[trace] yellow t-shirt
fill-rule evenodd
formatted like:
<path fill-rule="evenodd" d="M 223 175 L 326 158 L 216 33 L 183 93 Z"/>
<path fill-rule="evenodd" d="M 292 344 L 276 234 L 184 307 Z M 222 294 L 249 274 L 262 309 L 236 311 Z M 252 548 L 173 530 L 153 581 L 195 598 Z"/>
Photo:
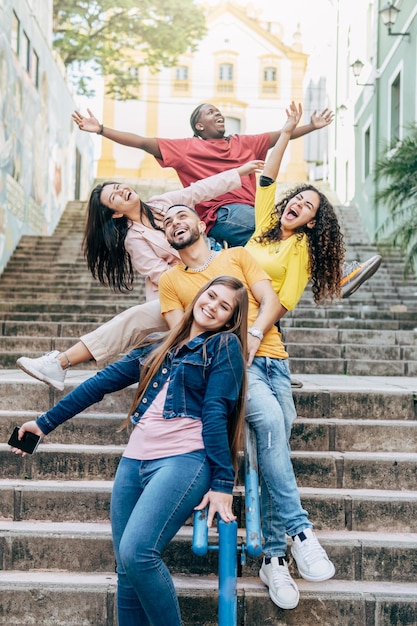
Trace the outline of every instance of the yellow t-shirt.
<path fill-rule="evenodd" d="M 282 305 L 288 310 L 294 309 L 300 299 L 309 279 L 308 267 L 309 263 L 308 241 L 304 234 L 300 240 L 296 235 L 292 235 L 288 239 L 274 243 L 260 244 L 254 240 L 270 226 L 271 209 L 275 206 L 276 182 L 266 187 L 257 186 L 255 204 L 255 218 L 256 228 L 254 234 L 245 247 L 258 262 L 271 278 L 273 287 L 279 298 Z"/>
<path fill-rule="evenodd" d="M 254 297 L 251 291 L 251 286 L 262 280 L 271 280 L 253 257 L 243 247 L 235 247 L 220 251 L 206 269 L 201 272 L 186 271 L 183 265 L 179 264 L 163 273 L 159 280 L 159 294 L 162 314 L 174 310 L 184 310 L 191 302 L 198 290 L 210 280 L 221 275 L 230 275 L 239 279 L 246 287 L 248 291 L 249 306 L 248 317 L 249 326 L 254 323 L 259 311 L 259 304 Z M 288 358 L 288 354 L 283 345 L 280 334 L 274 325 L 264 336 L 256 356 L 268 356 L 274 358 Z"/>

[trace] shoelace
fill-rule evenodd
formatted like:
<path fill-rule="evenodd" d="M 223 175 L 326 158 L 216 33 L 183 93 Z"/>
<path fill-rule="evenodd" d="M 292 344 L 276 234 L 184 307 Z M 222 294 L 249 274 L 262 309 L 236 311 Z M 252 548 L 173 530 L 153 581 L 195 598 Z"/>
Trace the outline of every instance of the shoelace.
<path fill-rule="evenodd" d="M 321 546 L 316 538 L 313 537 L 300 543 L 299 546 L 301 549 L 304 559 L 308 565 L 310 565 L 315 562 L 324 558 L 326 554 L 324 550 Z"/>
<path fill-rule="evenodd" d="M 344 264 L 342 274 L 343 278 L 347 277 L 351 272 L 358 268 L 361 264 L 359 261 L 352 261 Z"/>
<path fill-rule="evenodd" d="M 293 582 L 287 567 L 283 565 L 272 566 L 272 578 L 275 586 L 278 587 L 293 586 Z"/>

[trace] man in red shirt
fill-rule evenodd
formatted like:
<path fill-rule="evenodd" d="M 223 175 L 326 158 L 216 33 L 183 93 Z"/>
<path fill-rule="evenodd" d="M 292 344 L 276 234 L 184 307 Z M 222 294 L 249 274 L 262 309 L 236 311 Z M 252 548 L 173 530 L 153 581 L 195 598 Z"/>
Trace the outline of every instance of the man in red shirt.
<path fill-rule="evenodd" d="M 141 149 L 155 157 L 161 167 L 172 167 L 176 172 L 184 188 L 196 181 L 231 168 L 238 167 L 252 160 L 265 160 L 268 150 L 274 146 L 280 135 L 280 130 L 252 135 L 225 135 L 225 119 L 218 108 L 210 104 L 201 104 L 192 113 L 190 121 L 194 137 L 179 139 L 149 138 L 104 127 L 87 108 L 89 117 L 82 116 L 79 112 L 75 111 L 72 116 L 80 129 L 89 132 L 94 132 L 120 144 Z M 217 198 L 200 204 L 195 207 L 201 219 L 206 223 L 208 235 L 220 242 L 226 242 L 230 246 L 244 246 L 255 230 L 254 209 L 256 182 L 255 173 L 242 178 L 242 187 Z M 294 130 L 293 139 L 329 125 L 335 116 L 326 108 L 321 114 L 313 113 L 309 124 L 300 127 Z"/>

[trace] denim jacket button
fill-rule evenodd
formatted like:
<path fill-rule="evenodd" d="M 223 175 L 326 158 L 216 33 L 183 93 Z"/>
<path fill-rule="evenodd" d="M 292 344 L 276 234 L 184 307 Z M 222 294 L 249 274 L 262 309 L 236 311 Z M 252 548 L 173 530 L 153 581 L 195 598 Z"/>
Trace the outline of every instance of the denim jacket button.
<path fill-rule="evenodd" d="M 148 400 L 147 399 L 146 397 L 142 399 L 142 403 L 146 404 Z"/>
<path fill-rule="evenodd" d="M 134 417 L 138 417 L 139 415 L 138 411 L 137 413 L 136 411 L 133 415 Z"/>
<path fill-rule="evenodd" d="M 168 368 L 163 368 L 162 370 L 162 374 L 166 374 L 168 370 L 166 369 Z"/>
<path fill-rule="evenodd" d="M 158 383 L 156 382 L 154 382 L 152 386 L 154 387 L 152 388 L 157 388 L 158 387 Z"/>

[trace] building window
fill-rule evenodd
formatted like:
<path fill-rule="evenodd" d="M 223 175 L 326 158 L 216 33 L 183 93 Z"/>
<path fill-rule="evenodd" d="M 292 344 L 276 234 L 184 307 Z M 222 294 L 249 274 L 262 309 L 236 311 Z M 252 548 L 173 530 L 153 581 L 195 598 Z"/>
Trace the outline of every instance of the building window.
<path fill-rule="evenodd" d="M 218 77 L 220 82 L 227 81 L 232 81 L 233 79 L 233 65 L 229 63 L 223 63 L 219 65 L 219 72 Z"/>
<path fill-rule="evenodd" d="M 260 92 L 259 94 L 261 98 L 277 98 L 279 95 L 279 59 L 273 56 L 268 55 L 260 59 Z"/>
<path fill-rule="evenodd" d="M 190 86 L 190 73 L 188 65 L 181 65 L 174 68 L 172 76 L 172 96 L 180 96 L 189 95 L 191 87 Z"/>
<path fill-rule="evenodd" d="M 31 52 L 30 70 L 30 74 L 32 81 L 36 88 L 40 87 L 39 86 L 39 58 L 35 50 L 32 49 Z"/>
<path fill-rule="evenodd" d="M 24 68 L 29 72 L 30 70 L 30 41 L 28 35 L 23 31 L 21 51 L 21 61 Z"/>
<path fill-rule="evenodd" d="M 371 172 L 371 131 L 370 126 L 364 132 L 363 156 L 363 168 L 364 180 L 367 179 Z"/>
<path fill-rule="evenodd" d="M 390 131 L 390 135 L 391 141 L 401 138 L 401 129 L 400 125 L 401 109 L 401 78 L 399 73 L 394 80 L 391 85 L 391 110 Z"/>
<path fill-rule="evenodd" d="M 235 117 L 225 116 L 225 127 L 227 131 L 227 135 L 240 134 L 241 132 L 241 121 L 240 119 Z"/>
<path fill-rule="evenodd" d="M 140 72 L 140 67 L 137 65 L 133 65 L 128 67 L 127 71 L 129 76 L 129 92 L 132 98 L 140 99 L 141 95 Z"/>
<path fill-rule="evenodd" d="M 20 21 L 15 12 L 13 10 L 12 26 L 11 41 L 11 45 L 13 50 L 17 56 L 19 56 L 20 48 Z"/>
<path fill-rule="evenodd" d="M 186 66 L 180 66 L 176 68 L 175 69 L 175 80 L 178 81 L 187 81 L 188 79 L 188 67 Z"/>
<path fill-rule="evenodd" d="M 274 67 L 265 67 L 263 73 L 263 78 L 264 82 L 276 82 L 277 78 L 277 69 Z"/>
<path fill-rule="evenodd" d="M 218 73 L 217 75 L 218 79 L 216 89 L 217 87 L 217 92 L 222 94 L 226 93 L 230 95 L 234 92 L 234 68 L 233 64 L 229 63 L 220 63 L 218 66 Z"/>

